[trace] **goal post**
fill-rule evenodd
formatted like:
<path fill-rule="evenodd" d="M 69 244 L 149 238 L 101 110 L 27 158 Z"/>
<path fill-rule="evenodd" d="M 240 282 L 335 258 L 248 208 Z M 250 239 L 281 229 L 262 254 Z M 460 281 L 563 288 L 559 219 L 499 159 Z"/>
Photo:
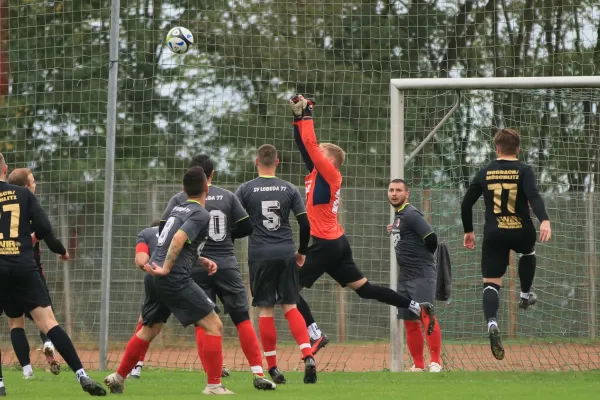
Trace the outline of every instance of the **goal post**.
<path fill-rule="evenodd" d="M 538 90 L 552 90 L 581 89 L 590 90 L 600 88 L 600 76 L 563 76 L 559 77 L 461 78 L 390 79 L 390 178 L 399 178 L 406 179 L 405 171 L 410 164 L 435 136 L 438 131 L 457 111 L 466 91 L 505 91 L 518 90 L 523 92 Z M 452 91 L 455 95 L 454 104 L 436 115 L 436 125 L 427 132 L 414 132 L 411 142 L 414 147 L 407 157 L 406 139 L 407 117 L 404 112 L 409 105 L 406 96 L 408 91 L 419 93 L 424 91 L 431 92 L 444 92 Z M 589 339 L 595 339 L 597 314 L 596 307 L 596 276 L 597 258 L 595 252 L 598 243 L 594 234 L 594 218 L 589 216 L 586 220 L 585 239 L 585 254 L 587 276 L 590 280 L 587 298 L 589 318 Z M 404 337 L 404 328 L 397 319 L 396 308 L 390 307 L 390 369 L 394 372 L 403 371 L 405 366 Z M 588 165 L 589 171 L 583 192 L 587 193 L 585 210 L 589 213 L 593 209 L 592 198 L 595 174 Z M 398 267 L 396 261 L 393 240 L 390 238 L 390 288 L 397 289 Z M 546 100 L 549 112 L 563 113 L 557 105 L 553 105 L 554 97 Z M 591 106 L 578 108 L 581 114 L 592 114 Z M 590 145 L 598 146 L 598 139 L 593 139 L 594 133 L 590 133 Z M 461 256 L 458 261 L 453 258 L 453 270 L 460 268 Z M 593 168 L 599 171 L 600 150 Z M 468 181 L 471 177 L 460 175 L 459 180 Z M 546 92 L 532 94 L 532 96 L 547 96 Z M 443 158 L 443 154 L 432 153 L 432 157 Z M 393 220 L 394 210 L 390 207 L 390 220 Z M 551 149 L 546 157 L 554 156 Z M 517 332 L 516 326 L 512 326 L 510 330 Z M 598 93 L 598 103 L 600 108 L 600 93 Z M 598 114 L 598 108 L 594 108 L 593 113 Z M 508 104 L 519 108 L 520 104 Z M 472 164 L 483 165 L 484 161 Z M 486 108 L 479 103 L 478 108 Z M 460 183 L 456 192 L 460 193 Z M 475 281 L 476 275 L 469 278 Z M 456 228 L 451 234 L 457 234 Z M 443 318 L 441 324 L 443 330 L 444 322 Z M 492 106 L 492 113 L 497 108 Z M 479 308 L 474 307 L 475 314 Z M 416 112 L 422 111 L 417 107 Z M 565 221 L 558 221 L 559 225 Z M 596 130 L 595 135 L 600 136 Z"/>

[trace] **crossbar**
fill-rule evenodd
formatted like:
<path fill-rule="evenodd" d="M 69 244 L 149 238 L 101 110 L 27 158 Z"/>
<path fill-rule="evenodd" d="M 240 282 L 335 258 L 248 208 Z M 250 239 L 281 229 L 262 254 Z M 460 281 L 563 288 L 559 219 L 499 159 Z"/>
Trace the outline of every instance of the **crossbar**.
<path fill-rule="evenodd" d="M 472 89 L 533 89 L 556 88 L 600 88 L 600 76 L 562 76 L 558 77 L 529 77 L 497 78 L 493 77 L 487 78 L 433 78 L 411 79 L 391 79 L 391 85 L 400 90 L 424 90 L 428 89 L 449 90 Z"/>

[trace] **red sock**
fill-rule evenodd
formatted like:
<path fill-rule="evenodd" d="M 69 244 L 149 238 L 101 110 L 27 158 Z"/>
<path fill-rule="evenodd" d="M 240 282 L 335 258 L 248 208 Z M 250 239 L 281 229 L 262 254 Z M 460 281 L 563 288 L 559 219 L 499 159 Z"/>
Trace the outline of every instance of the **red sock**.
<path fill-rule="evenodd" d="M 150 343 L 134 335 L 130 340 L 127 345 L 117 372 L 121 377 L 126 378 L 129 373 L 134 367 L 140 358 L 141 354 L 145 354 L 150 344 Z"/>
<path fill-rule="evenodd" d="M 406 340 L 409 350 L 410 354 L 413 359 L 414 364 L 416 368 L 424 369 L 425 365 L 424 360 L 424 340 L 421 328 L 421 324 L 417 321 L 404 321 L 406 329 Z"/>
<path fill-rule="evenodd" d="M 138 364 L 143 363 L 145 359 L 146 353 L 148 349 L 145 350 L 140 356 L 140 358 L 138 362 Z M 141 322 L 138 322 L 136 326 L 134 334 L 135 334 L 142 329 L 143 325 Z"/>
<path fill-rule="evenodd" d="M 222 336 L 205 335 L 203 351 L 203 357 L 206 364 L 207 384 L 220 384 L 221 380 L 223 355 L 222 340 Z"/>
<path fill-rule="evenodd" d="M 267 362 L 269 370 L 270 369 L 277 366 L 276 348 L 277 338 L 277 333 L 275 323 L 273 317 L 259 317 L 259 331 L 263 349 Z"/>
<path fill-rule="evenodd" d="M 286 312 L 285 316 L 288 322 L 289 327 L 293 337 L 294 337 L 302 352 L 303 358 L 313 355 L 312 352 L 309 335 L 304 319 L 296 307 Z"/>
<path fill-rule="evenodd" d="M 206 334 L 204 330 L 196 325 L 195 330 L 195 334 L 198 354 L 203 368 L 206 372 L 207 371 L 206 364 L 207 366 L 203 351 L 204 350 Z"/>
<path fill-rule="evenodd" d="M 247 320 L 240 323 L 236 326 L 240 343 L 243 351 L 250 365 L 252 373 L 261 376 L 265 376 L 262 367 L 262 357 L 257 336 L 253 326 L 250 320 Z"/>
<path fill-rule="evenodd" d="M 430 351 L 431 361 L 437 363 L 441 365 L 441 329 L 438 322 L 437 318 L 433 317 L 435 318 L 435 324 L 434 329 L 431 335 L 426 335 L 426 338 L 428 345 Z"/>

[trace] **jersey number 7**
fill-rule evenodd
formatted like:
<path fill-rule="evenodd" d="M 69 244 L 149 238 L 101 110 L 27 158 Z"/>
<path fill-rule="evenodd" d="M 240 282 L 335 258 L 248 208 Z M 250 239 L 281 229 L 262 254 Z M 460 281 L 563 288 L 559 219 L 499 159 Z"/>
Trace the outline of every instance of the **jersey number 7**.
<path fill-rule="evenodd" d="M 496 183 L 494 184 L 488 184 L 488 190 L 493 191 L 494 193 L 493 202 L 494 200 L 494 214 L 502 214 L 502 194 L 504 190 L 509 190 L 506 208 L 509 214 L 515 214 L 515 208 L 518 186 L 516 183 Z"/>
<path fill-rule="evenodd" d="M 8 204 L 2 206 L 2 212 L 11 213 L 9 238 L 14 239 L 19 237 L 19 232 L 20 210 L 20 204 Z M 0 231 L 0 240 L 5 239 L 4 234 Z"/>

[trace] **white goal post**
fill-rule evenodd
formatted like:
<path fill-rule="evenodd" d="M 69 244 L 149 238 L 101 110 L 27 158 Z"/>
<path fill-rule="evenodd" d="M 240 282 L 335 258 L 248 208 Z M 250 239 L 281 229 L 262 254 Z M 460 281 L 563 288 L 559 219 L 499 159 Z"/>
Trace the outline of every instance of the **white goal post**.
<path fill-rule="evenodd" d="M 460 106 L 460 90 L 520 89 L 539 89 L 600 88 L 600 76 L 565 76 L 558 77 L 470 78 L 434 78 L 412 79 L 390 79 L 390 117 L 391 121 L 390 156 L 391 178 L 404 178 L 404 168 L 427 143 Z M 457 101 L 432 131 L 424 138 L 411 155 L 405 157 L 404 128 L 405 120 L 404 116 L 405 100 L 404 92 L 408 90 L 457 90 Z M 404 370 L 404 327 L 398 322 L 396 309 L 391 306 L 390 311 L 391 372 L 399 372 Z M 390 287 L 396 290 L 398 271 L 392 237 L 390 239 Z M 391 220 L 393 220 L 394 210 L 390 206 Z"/>

